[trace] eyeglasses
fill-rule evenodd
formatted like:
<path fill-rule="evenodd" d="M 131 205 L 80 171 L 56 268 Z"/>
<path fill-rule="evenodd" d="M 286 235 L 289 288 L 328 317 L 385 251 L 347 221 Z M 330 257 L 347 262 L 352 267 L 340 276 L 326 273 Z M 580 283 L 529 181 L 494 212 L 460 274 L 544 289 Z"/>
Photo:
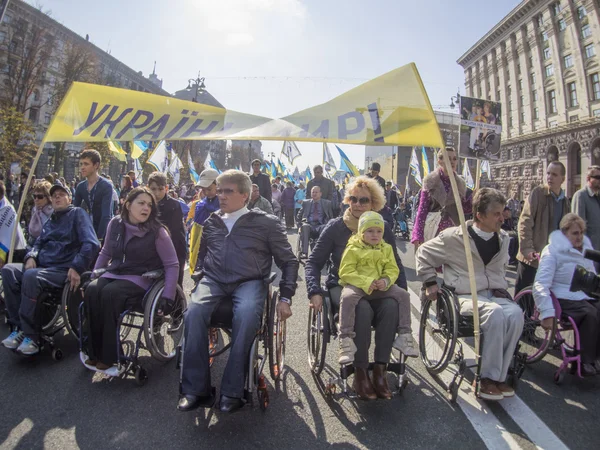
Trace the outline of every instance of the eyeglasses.
<path fill-rule="evenodd" d="M 597 180 L 600 180 L 600 175 L 590 175 L 590 178 Z"/>
<path fill-rule="evenodd" d="M 227 188 L 218 188 L 216 191 L 217 195 L 224 195 L 228 196 L 238 192 L 233 189 Z"/>
<path fill-rule="evenodd" d="M 354 196 L 350 196 L 349 199 L 352 204 L 360 203 L 362 205 L 369 204 L 371 200 L 370 198 L 366 197 L 364 197 L 358 198 Z"/>
<path fill-rule="evenodd" d="M 35 199 L 40 200 L 44 199 L 45 198 L 47 197 L 43 194 L 32 194 L 32 197 L 35 201 Z"/>

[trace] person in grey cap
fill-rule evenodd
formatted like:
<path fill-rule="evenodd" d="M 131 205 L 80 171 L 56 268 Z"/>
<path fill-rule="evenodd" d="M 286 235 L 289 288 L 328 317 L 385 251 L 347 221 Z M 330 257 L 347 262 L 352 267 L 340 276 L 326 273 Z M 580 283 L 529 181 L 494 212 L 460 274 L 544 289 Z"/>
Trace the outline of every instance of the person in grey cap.
<path fill-rule="evenodd" d="M 8 264 L 3 267 L 1 273 L 4 286 L 6 306 L 12 333 L 1 343 L 6 347 L 28 356 L 39 353 L 40 347 L 41 327 L 38 297 L 49 287 L 62 287 L 67 280 L 72 290 L 76 290 L 80 284 L 80 275 L 89 268 L 99 249 L 99 243 L 89 215 L 82 209 L 71 205 L 71 192 L 69 188 L 56 183 L 50 190 L 53 213 L 44 226 L 32 249 L 24 258 L 24 264 Z"/>
<path fill-rule="evenodd" d="M 372 178 L 376 180 L 385 192 L 385 181 L 379 174 L 381 170 L 381 167 L 379 163 L 372 163 L 370 171 L 366 176 L 370 178 Z"/>

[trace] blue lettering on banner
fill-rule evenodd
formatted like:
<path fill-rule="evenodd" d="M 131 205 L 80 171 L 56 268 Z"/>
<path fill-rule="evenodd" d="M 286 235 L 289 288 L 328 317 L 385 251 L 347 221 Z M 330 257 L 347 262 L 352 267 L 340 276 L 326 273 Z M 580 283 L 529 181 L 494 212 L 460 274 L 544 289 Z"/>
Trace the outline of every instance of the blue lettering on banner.
<path fill-rule="evenodd" d="M 330 125 L 329 123 L 329 119 L 324 119 L 320 124 L 315 131 L 311 133 L 309 130 L 310 128 L 310 124 L 303 124 L 301 127 L 303 131 L 299 133 L 299 137 L 309 137 L 309 135 L 312 137 L 316 137 L 329 138 L 329 129 Z"/>
<path fill-rule="evenodd" d="M 368 105 L 368 109 L 373 127 L 374 139 L 375 142 L 384 142 L 384 136 L 376 136 L 381 134 L 381 123 L 379 114 L 379 110 L 376 103 L 372 103 Z"/>
<path fill-rule="evenodd" d="M 189 118 L 190 117 L 183 117 L 177 124 L 165 137 L 166 140 L 170 139 L 188 122 Z M 185 114 L 184 115 L 189 113 L 189 111 L 184 109 L 185 110 L 182 110 L 181 114 Z"/>
<path fill-rule="evenodd" d="M 108 126 L 104 138 L 111 138 L 112 131 L 119 122 L 124 119 L 124 117 L 132 112 L 134 108 L 126 108 L 116 119 L 112 120 L 113 117 L 117 111 L 118 111 L 119 107 L 115 105 L 103 120 L 99 126 L 91 134 L 92 137 L 95 137 L 104 127 Z"/>
<path fill-rule="evenodd" d="M 93 102 L 91 106 L 90 111 L 86 120 L 84 124 L 73 132 L 73 136 L 76 136 L 82 133 L 85 129 L 89 127 L 99 120 L 102 115 L 112 106 L 109 104 L 104 105 L 100 111 L 96 115 L 96 111 L 98 107 L 98 102 Z"/>
<path fill-rule="evenodd" d="M 121 139 L 129 130 L 142 128 L 146 126 L 153 120 L 154 116 L 152 112 L 143 110 L 138 110 L 134 115 L 127 125 L 125 125 L 123 129 L 115 136 L 117 140 Z M 139 118 L 143 116 L 144 117 L 141 123 L 137 123 Z"/>
<path fill-rule="evenodd" d="M 170 118 L 170 114 L 165 114 L 146 129 L 142 131 L 134 137 L 134 140 L 141 140 L 146 135 L 150 135 L 149 140 L 159 140 Z M 139 126 L 135 128 L 140 128 Z"/>
<path fill-rule="evenodd" d="M 357 111 L 353 111 L 342 115 L 338 117 L 338 137 L 341 139 L 347 139 L 349 134 L 355 134 L 359 133 L 363 131 L 365 127 L 365 121 L 363 115 Z M 356 126 L 350 130 L 348 127 L 348 123 L 346 122 L 350 119 L 354 119 L 356 122 Z"/>
<path fill-rule="evenodd" d="M 195 133 L 197 133 L 201 135 L 205 135 L 211 132 L 219 123 L 219 121 L 213 121 L 204 129 L 198 128 L 204 120 L 202 119 L 196 119 L 190 127 L 180 138 L 186 138 Z"/>

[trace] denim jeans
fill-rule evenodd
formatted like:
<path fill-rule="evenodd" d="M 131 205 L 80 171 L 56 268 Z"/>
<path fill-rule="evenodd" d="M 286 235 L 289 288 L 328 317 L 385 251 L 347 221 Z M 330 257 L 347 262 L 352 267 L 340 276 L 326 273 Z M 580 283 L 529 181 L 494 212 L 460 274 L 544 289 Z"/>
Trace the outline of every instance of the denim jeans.
<path fill-rule="evenodd" d="M 204 276 L 192 293 L 190 305 L 185 315 L 184 352 L 181 378 L 183 394 L 202 396 L 211 395 L 211 382 L 209 362 L 209 345 L 208 334 L 212 314 L 220 300 L 226 297 L 231 297 L 233 305 L 233 318 L 230 355 L 223 376 L 220 395 L 237 398 L 243 398 L 246 373 L 248 369 L 247 365 L 252 344 L 261 324 L 261 319 L 269 286 L 262 280 L 254 280 L 236 284 L 220 284 Z"/>

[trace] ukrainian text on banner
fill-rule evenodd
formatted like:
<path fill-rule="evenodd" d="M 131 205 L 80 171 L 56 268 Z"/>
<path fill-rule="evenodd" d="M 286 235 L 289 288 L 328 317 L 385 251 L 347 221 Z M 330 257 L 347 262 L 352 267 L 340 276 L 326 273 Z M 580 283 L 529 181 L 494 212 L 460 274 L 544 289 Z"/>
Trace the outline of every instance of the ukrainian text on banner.
<path fill-rule="evenodd" d="M 501 119 L 501 104 L 497 102 L 469 97 L 462 96 L 460 99 L 461 121 L 460 132 L 460 148 L 459 152 L 461 157 L 485 160 L 498 161 L 500 158 L 500 144 L 502 128 Z"/>
<path fill-rule="evenodd" d="M 47 133 L 46 142 L 137 141 L 237 139 L 268 140 L 285 140 L 377 145 L 422 145 L 440 148 L 442 144 L 437 122 L 415 65 L 411 63 L 361 85 L 325 103 L 283 118 L 275 120 L 167 97 L 123 89 L 82 83 L 74 83 L 61 104 Z"/>

